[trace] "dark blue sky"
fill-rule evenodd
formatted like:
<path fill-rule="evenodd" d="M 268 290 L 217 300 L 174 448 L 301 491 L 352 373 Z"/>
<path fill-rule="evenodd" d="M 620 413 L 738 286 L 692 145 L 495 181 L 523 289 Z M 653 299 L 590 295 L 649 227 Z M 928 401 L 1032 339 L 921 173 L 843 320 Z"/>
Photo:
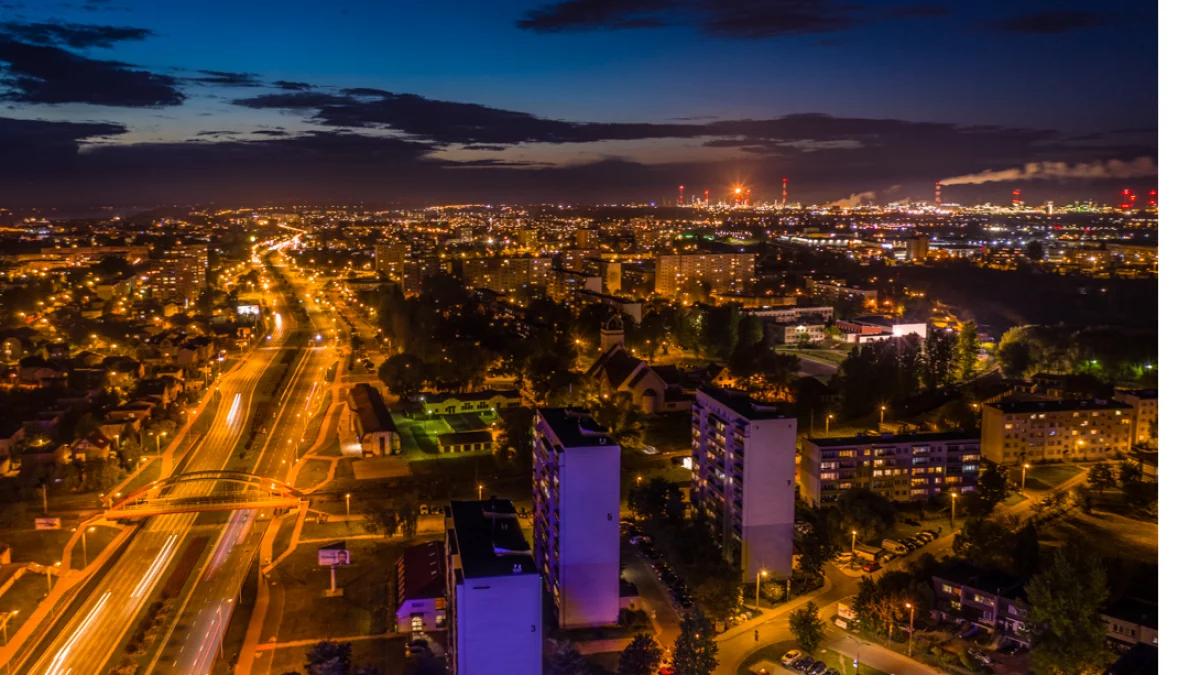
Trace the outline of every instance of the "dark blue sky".
<path fill-rule="evenodd" d="M 774 197 L 780 176 L 790 176 L 793 196 L 814 203 L 869 191 L 879 199 L 927 198 L 931 181 L 950 178 L 961 201 L 998 200 L 1018 183 L 1032 198 L 1108 198 L 1117 185 L 1154 183 L 1157 109 L 1156 19 L 1152 4 L 1137 2 L 974 2 L 957 5 L 887 0 L 569 0 L 565 2 L 253 2 L 164 3 L 145 0 L 0 0 L 0 203 L 78 201 L 121 203 L 259 199 L 594 200 L 657 199 L 683 184 L 718 195 L 736 180 L 757 186 L 761 198 Z M 984 171 L 1003 171 L 1004 182 L 978 176 Z"/>

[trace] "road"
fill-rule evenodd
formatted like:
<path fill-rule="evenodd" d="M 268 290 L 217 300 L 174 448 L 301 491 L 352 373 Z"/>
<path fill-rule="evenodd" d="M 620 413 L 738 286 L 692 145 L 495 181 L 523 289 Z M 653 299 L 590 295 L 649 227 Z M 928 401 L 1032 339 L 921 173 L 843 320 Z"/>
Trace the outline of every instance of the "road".
<path fill-rule="evenodd" d="M 28 672 L 51 675 L 86 675 L 102 672 L 143 608 L 155 595 L 155 590 L 172 564 L 197 517 L 194 513 L 150 517 L 134 536 L 127 548 L 75 614 L 41 651 Z M 287 328 L 281 317 L 269 332 L 270 340 L 248 354 L 238 369 L 224 376 L 218 385 L 221 395 L 214 421 L 208 433 L 200 440 L 183 467 L 183 471 L 219 470 L 225 466 L 245 426 L 250 402 L 255 387 L 276 354 L 275 345 L 280 344 L 287 334 Z M 209 487 L 201 483 L 180 486 L 175 494 L 199 496 Z"/>
<path fill-rule="evenodd" d="M 232 513 L 205 564 L 203 574 L 185 594 L 185 600 L 167 637 L 160 645 L 147 671 L 154 673 L 208 673 L 216 659 L 222 655 L 222 643 L 243 583 L 254 564 L 268 514 L 245 510 Z M 302 449 L 302 441 L 309 422 L 319 410 L 325 392 L 324 375 L 337 358 L 338 348 L 331 338 L 311 341 L 304 347 L 282 396 L 277 413 L 269 424 L 269 432 L 251 473 L 283 481 Z M 315 304 L 307 301 L 303 303 L 313 321 L 312 332 L 330 334 L 331 321 Z M 299 297 L 304 298 L 304 279 L 290 277 Z"/>

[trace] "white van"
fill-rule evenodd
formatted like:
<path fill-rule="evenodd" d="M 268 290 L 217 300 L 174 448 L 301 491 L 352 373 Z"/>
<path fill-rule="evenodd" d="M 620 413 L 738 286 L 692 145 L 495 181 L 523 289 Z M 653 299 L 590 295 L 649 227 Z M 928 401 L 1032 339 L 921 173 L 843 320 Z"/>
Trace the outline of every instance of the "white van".
<path fill-rule="evenodd" d="M 910 549 L 902 543 L 891 539 L 885 539 L 882 543 L 882 547 L 887 550 L 898 555 L 904 555 L 909 553 Z"/>

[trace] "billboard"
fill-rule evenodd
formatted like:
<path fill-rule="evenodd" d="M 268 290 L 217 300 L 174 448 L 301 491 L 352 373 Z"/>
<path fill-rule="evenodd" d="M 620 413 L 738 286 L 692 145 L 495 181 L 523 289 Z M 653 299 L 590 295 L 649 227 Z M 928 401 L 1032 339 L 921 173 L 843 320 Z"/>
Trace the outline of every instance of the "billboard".
<path fill-rule="evenodd" d="M 318 550 L 318 561 L 320 566 L 341 566 L 350 564 L 350 554 L 349 550 L 345 548 L 345 542 L 339 542 Z"/>
<path fill-rule="evenodd" d="M 237 305 L 236 311 L 239 316 L 258 316 L 260 313 L 260 307 L 256 304 L 249 305 Z"/>

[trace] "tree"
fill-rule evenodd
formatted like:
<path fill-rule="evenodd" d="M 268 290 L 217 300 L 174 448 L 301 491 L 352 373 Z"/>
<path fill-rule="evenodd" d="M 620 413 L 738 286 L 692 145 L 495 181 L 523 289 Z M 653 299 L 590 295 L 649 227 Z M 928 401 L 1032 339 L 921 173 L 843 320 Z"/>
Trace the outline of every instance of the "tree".
<path fill-rule="evenodd" d="M 620 654 L 617 671 L 618 675 L 654 675 L 662 659 L 663 651 L 653 637 L 647 633 L 638 633 Z"/>
<path fill-rule="evenodd" d="M 949 384 L 954 368 L 956 349 L 956 339 L 954 334 L 949 331 L 935 328 L 928 333 L 924 346 L 922 378 L 928 390 L 936 390 Z"/>
<path fill-rule="evenodd" d="M 349 675 L 351 664 L 351 644 L 325 640 L 318 643 L 308 652 L 305 667 L 307 675 Z"/>
<path fill-rule="evenodd" d="M 968 381 L 974 378 L 976 374 L 980 348 L 980 342 L 976 323 L 971 320 L 964 323 L 957 338 L 955 363 L 957 376 L 960 381 Z"/>
<path fill-rule="evenodd" d="M 675 643 L 672 663 L 676 675 L 711 675 L 718 665 L 717 653 L 718 647 L 714 637 L 714 627 L 703 611 L 693 606 L 686 614 L 680 624 L 680 633 Z"/>
<path fill-rule="evenodd" d="M 419 507 L 414 497 L 410 494 L 368 501 L 364 515 L 364 529 L 373 534 L 379 534 L 389 538 L 397 534 L 407 537 L 415 535 L 419 513 Z"/>
<path fill-rule="evenodd" d="M 427 365 L 423 360 L 412 354 L 406 353 L 389 356 L 378 368 L 378 376 L 380 380 L 392 394 L 405 399 L 421 391 L 429 378 L 430 373 Z"/>
<path fill-rule="evenodd" d="M 725 620 L 732 616 L 740 607 L 742 603 L 742 586 L 739 573 L 735 569 L 730 568 L 723 571 L 711 571 L 702 582 L 694 588 L 696 602 L 706 615 L 710 615 L 718 620 Z"/>
<path fill-rule="evenodd" d="M 1044 245 L 1039 240 L 1031 240 L 1026 244 L 1025 251 L 1025 255 L 1031 262 L 1038 262 L 1042 260 L 1044 256 Z"/>
<path fill-rule="evenodd" d="M 816 511 L 797 501 L 795 523 L 807 523 L 807 532 L 798 536 L 796 543 L 799 555 L 799 571 L 810 579 L 821 578 L 824 565 L 837 554 L 837 544 L 832 535 L 827 510 Z"/>
<path fill-rule="evenodd" d="M 1142 471 L 1141 467 L 1138 463 L 1130 461 L 1123 461 L 1118 466 L 1117 479 L 1123 488 L 1127 484 L 1139 482 L 1142 480 Z"/>
<path fill-rule="evenodd" d="M 1002 465 L 985 462 L 979 478 L 976 491 L 981 501 L 988 505 L 987 513 L 991 512 L 992 508 L 1006 499 L 1009 493 L 1008 468 Z"/>
<path fill-rule="evenodd" d="M 1108 597 L 1106 573 L 1096 557 L 1082 550 L 1078 545 L 1069 542 L 1057 551 L 1047 566 L 1037 573 L 1026 587 L 1029 609 L 1029 622 L 1034 632 L 1031 652 L 1033 672 L 1039 675 L 1098 675 L 1112 659 L 1106 644 L 1106 628 L 1099 618 L 1099 613 Z"/>
<path fill-rule="evenodd" d="M 1099 490 L 1101 496 L 1104 492 L 1105 488 L 1115 486 L 1115 477 L 1113 473 L 1111 465 L 1105 462 L 1094 464 L 1088 469 L 1087 479 L 1090 486 Z"/>
<path fill-rule="evenodd" d="M 548 656 L 546 674 L 551 675 L 586 675 L 590 666 L 579 651 L 576 645 L 570 640 L 552 640 Z"/>
<path fill-rule="evenodd" d="M 622 446 L 629 449 L 640 450 L 644 434 L 644 428 L 640 412 L 630 392 L 615 392 L 606 398 L 600 399 L 597 406 L 592 410 L 595 421 L 608 431 L 609 435 Z"/>
<path fill-rule="evenodd" d="M 850 541 L 852 530 L 857 532 L 857 540 L 861 542 L 878 540 L 891 531 L 895 524 L 895 509 L 887 498 L 867 488 L 852 488 L 841 493 L 838 498 L 836 516 L 840 521 L 840 527 L 843 538 Z"/>
<path fill-rule="evenodd" d="M 815 603 L 810 601 L 802 608 L 798 608 L 789 615 L 789 629 L 803 652 L 814 653 L 824 640 L 826 624 L 819 616 L 819 609 Z"/>
<path fill-rule="evenodd" d="M 683 515 L 683 503 L 682 494 L 678 487 L 662 477 L 656 477 L 640 485 L 636 485 L 629 490 L 628 501 L 631 509 L 639 519 L 646 520 L 675 519 Z"/>
<path fill-rule="evenodd" d="M 985 518 L 970 518 L 964 522 L 962 529 L 955 536 L 953 547 L 954 554 L 982 567 L 1011 571 L 1013 564 L 1013 523 Z"/>

